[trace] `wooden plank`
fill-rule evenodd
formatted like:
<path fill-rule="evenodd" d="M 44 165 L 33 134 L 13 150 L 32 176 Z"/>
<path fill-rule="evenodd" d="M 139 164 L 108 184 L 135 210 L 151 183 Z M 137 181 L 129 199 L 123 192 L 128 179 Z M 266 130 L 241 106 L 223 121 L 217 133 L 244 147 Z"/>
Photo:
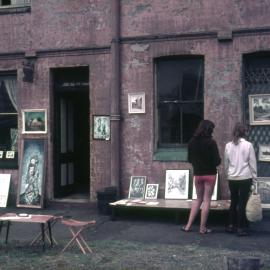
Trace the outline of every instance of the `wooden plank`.
<path fill-rule="evenodd" d="M 146 200 L 145 200 L 123 199 L 109 204 L 112 208 L 126 208 L 130 207 L 131 208 L 150 208 L 169 209 L 190 209 L 192 204 L 192 200 L 180 200 L 168 199 Z M 212 201 L 211 204 L 211 209 L 216 210 L 225 210 L 229 209 L 230 204 L 230 200 L 218 200 L 216 201 Z"/>

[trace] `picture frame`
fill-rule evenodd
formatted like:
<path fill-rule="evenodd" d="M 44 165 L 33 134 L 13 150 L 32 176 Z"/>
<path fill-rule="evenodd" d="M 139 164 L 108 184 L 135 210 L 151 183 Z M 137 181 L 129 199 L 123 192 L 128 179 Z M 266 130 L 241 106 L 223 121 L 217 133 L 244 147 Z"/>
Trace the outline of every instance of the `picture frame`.
<path fill-rule="evenodd" d="M 270 94 L 258 94 L 254 95 L 249 95 L 249 111 L 250 125 L 270 125 Z"/>
<path fill-rule="evenodd" d="M 270 209 L 270 177 L 258 177 L 257 179 L 255 188 L 257 189 L 258 194 L 260 194 L 261 200 L 262 209 L 263 208 Z"/>
<path fill-rule="evenodd" d="M 100 140 L 110 140 L 110 134 L 111 130 L 110 123 L 110 117 L 108 116 L 94 115 L 93 118 L 93 139 Z"/>
<path fill-rule="evenodd" d="M 217 200 L 218 188 L 218 180 L 219 182 L 218 172 L 216 175 L 216 180 L 214 189 L 211 199 L 212 201 Z M 192 196 L 192 200 L 198 199 L 197 198 L 197 197 L 195 185 L 195 179 L 193 176 L 193 181 Z"/>
<path fill-rule="evenodd" d="M 270 162 L 270 145 L 261 145 L 260 143 L 259 147 L 259 151 L 258 158 L 259 161 L 263 161 Z"/>
<path fill-rule="evenodd" d="M 44 194 L 45 177 L 46 155 L 45 148 L 46 150 L 46 143 L 44 139 L 27 138 L 22 141 L 22 151 L 21 149 L 22 157 L 20 163 L 20 167 L 19 180 L 17 194 L 17 207 L 36 208 L 43 208 Z"/>
<path fill-rule="evenodd" d="M 128 198 L 137 199 L 143 199 L 145 194 L 146 180 L 146 176 L 131 176 L 129 190 Z"/>
<path fill-rule="evenodd" d="M 47 132 L 47 110 L 45 109 L 24 109 L 26 110 L 22 110 L 22 133 L 25 134 L 46 134 Z"/>
<path fill-rule="evenodd" d="M 188 199 L 189 183 L 189 170 L 166 170 L 165 189 L 165 199 Z"/>
<path fill-rule="evenodd" d="M 145 93 L 129 93 L 128 96 L 128 112 L 131 114 L 140 114 L 145 113 Z"/>
<path fill-rule="evenodd" d="M 0 194 L 0 207 L 4 207 L 4 209 L 7 205 L 8 198 L 10 185 L 11 175 L 12 174 L 0 174 L 0 187 L 1 185 Z"/>
<path fill-rule="evenodd" d="M 157 199 L 158 194 L 159 184 L 147 184 L 146 186 L 145 195 L 145 199 Z"/>

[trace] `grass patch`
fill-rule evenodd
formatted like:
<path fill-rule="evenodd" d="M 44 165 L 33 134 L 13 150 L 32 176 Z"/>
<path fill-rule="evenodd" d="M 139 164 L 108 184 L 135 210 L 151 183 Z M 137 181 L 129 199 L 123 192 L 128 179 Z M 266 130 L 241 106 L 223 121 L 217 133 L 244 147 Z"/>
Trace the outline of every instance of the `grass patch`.
<path fill-rule="evenodd" d="M 137 242 L 114 240 L 97 241 L 89 242 L 90 247 L 94 250 L 92 254 L 83 255 L 77 247 L 61 254 L 61 250 L 64 246 L 64 242 L 54 247 L 43 252 L 41 246 L 31 247 L 24 243 L 11 242 L 6 246 L 2 244 L 0 251 L 0 270 L 38 269 L 75 270 L 79 269 L 112 270 L 180 270 L 191 270 L 195 269 L 206 270 L 223 269 L 224 258 L 227 256 L 236 256 L 259 257 L 264 259 L 265 263 L 263 269 L 269 269 L 270 255 L 265 252 L 241 252 L 224 249 L 214 249 L 207 247 L 202 247 L 198 244 L 181 246 L 177 245 L 153 244 L 144 244 Z"/>

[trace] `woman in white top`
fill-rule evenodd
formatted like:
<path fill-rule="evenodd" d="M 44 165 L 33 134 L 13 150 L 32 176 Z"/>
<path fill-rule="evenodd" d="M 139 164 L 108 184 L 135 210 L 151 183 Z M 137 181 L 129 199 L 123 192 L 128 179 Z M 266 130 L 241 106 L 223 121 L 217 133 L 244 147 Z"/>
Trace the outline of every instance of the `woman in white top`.
<path fill-rule="evenodd" d="M 237 236 L 244 236 L 248 235 L 248 222 L 245 211 L 246 206 L 253 179 L 257 178 L 257 167 L 255 153 L 253 146 L 250 142 L 245 139 L 246 135 L 246 128 L 242 123 L 237 123 L 234 128 L 233 133 L 233 140 L 225 145 L 225 150 L 224 165 L 227 176 L 229 183 L 229 187 L 231 196 L 230 215 L 230 223 L 226 230 L 228 232 L 237 232 Z"/>

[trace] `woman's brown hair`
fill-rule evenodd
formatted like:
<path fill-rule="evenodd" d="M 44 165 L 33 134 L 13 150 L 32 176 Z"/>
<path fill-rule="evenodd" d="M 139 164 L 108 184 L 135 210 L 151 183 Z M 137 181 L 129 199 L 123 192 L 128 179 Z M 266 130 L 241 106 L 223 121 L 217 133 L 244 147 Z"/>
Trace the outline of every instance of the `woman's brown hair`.
<path fill-rule="evenodd" d="M 245 125 L 239 122 L 237 123 L 236 123 L 234 128 L 233 131 L 233 142 L 236 146 L 239 142 L 240 137 L 241 138 L 245 138 L 246 136 L 247 129 Z"/>

